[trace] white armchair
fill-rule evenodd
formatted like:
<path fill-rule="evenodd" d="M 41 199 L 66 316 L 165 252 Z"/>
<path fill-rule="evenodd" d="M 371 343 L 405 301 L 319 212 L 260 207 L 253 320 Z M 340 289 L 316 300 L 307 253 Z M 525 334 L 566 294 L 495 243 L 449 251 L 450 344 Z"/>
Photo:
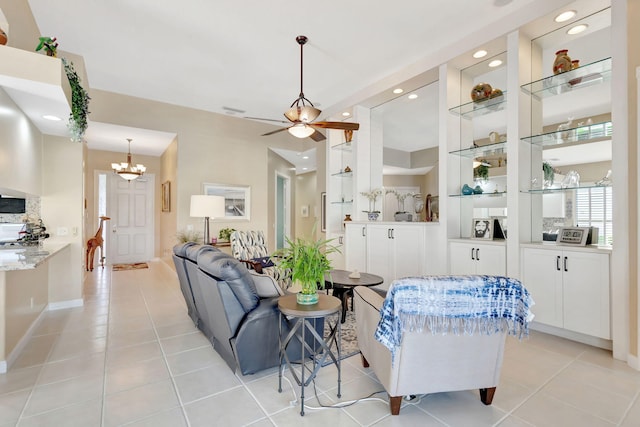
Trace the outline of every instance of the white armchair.
<path fill-rule="evenodd" d="M 391 415 L 399 415 L 402 400 L 402 396 L 462 390 L 479 389 L 481 401 L 487 405 L 491 404 L 500 377 L 506 334 L 517 329 L 519 333 L 526 332 L 527 322 L 521 329 L 513 328 L 504 320 L 505 328 L 494 329 L 494 333 L 486 334 L 488 328 L 480 327 L 483 331 L 475 330 L 473 334 L 451 333 L 451 325 L 444 325 L 438 321 L 430 325 L 428 320 L 420 326 L 420 321 L 424 322 L 424 317 L 405 328 L 393 352 L 374 337 L 381 321 L 384 297 L 370 288 L 356 287 L 354 291 L 354 299 L 358 342 L 362 355 L 362 362 L 365 367 L 371 367 L 389 395 Z M 390 294 L 397 280 L 389 290 Z M 437 309 L 442 310 L 442 305 Z"/>

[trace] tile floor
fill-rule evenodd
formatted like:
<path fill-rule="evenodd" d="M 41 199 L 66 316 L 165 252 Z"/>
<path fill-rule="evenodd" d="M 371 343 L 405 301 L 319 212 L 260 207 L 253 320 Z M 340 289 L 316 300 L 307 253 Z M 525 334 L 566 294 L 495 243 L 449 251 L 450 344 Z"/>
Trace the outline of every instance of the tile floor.
<path fill-rule="evenodd" d="M 640 374 L 612 358 L 609 352 L 535 332 L 526 341 L 508 340 L 501 380 L 492 406 L 481 405 L 477 391 L 431 394 L 404 403 L 400 416 L 389 416 L 385 393 L 341 409 L 307 409 L 304 417 L 300 417 L 293 388 L 286 384 L 282 393 L 277 392 L 277 370 L 273 369 L 251 376 L 234 375 L 188 318 L 174 272 L 162 262 L 152 261 L 148 270 L 122 271 L 96 270 L 87 277 L 84 307 L 48 312 L 22 354 L 6 375 L 0 375 L 0 427 L 11 426 L 220 426 L 251 425 L 256 427 L 301 425 L 318 426 L 532 426 L 640 426 Z M 336 369 L 330 366 L 322 368 L 316 382 L 317 400 L 311 387 L 307 393 L 308 404 L 314 407 L 362 398 L 382 389 L 370 370 L 361 367 L 359 355 L 343 362 L 343 399 L 336 398 Z"/>

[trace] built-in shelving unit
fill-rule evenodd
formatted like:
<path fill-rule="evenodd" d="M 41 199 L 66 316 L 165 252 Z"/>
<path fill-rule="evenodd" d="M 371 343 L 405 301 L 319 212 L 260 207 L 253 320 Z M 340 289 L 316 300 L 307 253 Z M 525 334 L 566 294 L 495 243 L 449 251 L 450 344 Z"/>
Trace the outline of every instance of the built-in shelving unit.
<path fill-rule="evenodd" d="M 577 143 L 581 144 L 595 142 L 610 139 L 613 132 L 613 128 L 611 120 L 604 122 L 575 127 L 526 137 L 522 138 L 522 140 L 531 144 L 538 145 L 545 147 L 550 146 L 567 145 Z"/>
<path fill-rule="evenodd" d="M 450 154 L 458 155 L 463 157 L 470 158 L 474 159 L 480 157 L 492 156 L 506 153 L 507 142 L 499 142 L 486 145 L 468 148 L 459 150 L 451 151 Z"/>
<path fill-rule="evenodd" d="M 499 96 L 480 101 L 474 101 L 449 109 L 450 112 L 464 118 L 469 119 L 480 116 L 493 113 L 505 109 L 507 104 L 507 94 L 506 91 Z"/>

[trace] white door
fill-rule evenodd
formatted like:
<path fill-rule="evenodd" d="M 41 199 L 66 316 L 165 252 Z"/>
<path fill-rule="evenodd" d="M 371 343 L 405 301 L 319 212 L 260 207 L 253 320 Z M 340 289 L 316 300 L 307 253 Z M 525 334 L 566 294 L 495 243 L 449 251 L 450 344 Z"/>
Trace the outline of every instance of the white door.
<path fill-rule="evenodd" d="M 366 233 L 367 227 L 363 224 L 353 224 L 347 223 L 345 226 L 345 243 L 344 241 L 345 263 L 346 269 L 350 271 L 357 270 L 361 272 L 367 272 L 367 240 Z"/>
<path fill-rule="evenodd" d="M 535 321 L 540 323 L 557 327 L 564 328 L 563 315 L 562 251 L 526 248 L 523 250 L 522 275 L 522 281 L 535 302 L 532 310 L 535 315 Z"/>
<path fill-rule="evenodd" d="M 392 230 L 390 226 L 382 225 L 368 224 L 366 232 L 367 234 L 366 240 L 367 248 L 367 268 L 366 272 L 381 276 L 384 280 L 383 284 L 378 287 L 387 289 L 394 278 L 392 269 L 393 261 L 391 258 L 393 255 L 393 250 Z"/>
<path fill-rule="evenodd" d="M 276 240 L 276 249 L 281 249 L 285 247 L 286 242 L 286 238 L 290 238 L 291 233 L 290 224 L 291 213 L 290 205 L 291 207 L 290 181 L 289 177 L 280 174 L 276 172 L 276 199 L 275 203 L 276 209 L 275 234 Z"/>
<path fill-rule="evenodd" d="M 506 247 L 499 245 L 475 245 L 476 249 L 475 253 L 476 269 L 476 274 L 491 275 L 506 275 Z"/>
<path fill-rule="evenodd" d="M 144 176 L 133 181 L 127 181 L 115 175 L 109 175 L 111 180 L 108 211 L 111 218 L 110 224 L 111 228 L 110 239 L 110 260 L 112 264 L 119 263 L 131 263 L 148 261 L 153 257 L 154 237 L 154 218 L 153 214 L 154 198 L 154 188 L 155 178 L 153 174 L 145 174 Z"/>
<path fill-rule="evenodd" d="M 394 225 L 392 235 L 394 247 L 394 279 L 410 276 L 419 276 L 425 274 L 426 269 L 425 250 L 425 238 L 422 227 L 417 227 L 409 225 Z"/>
<path fill-rule="evenodd" d="M 455 275 L 467 275 L 476 273 L 475 250 L 476 250 L 475 246 L 466 243 L 452 242 L 450 244 L 449 256 L 450 262 L 450 274 Z"/>

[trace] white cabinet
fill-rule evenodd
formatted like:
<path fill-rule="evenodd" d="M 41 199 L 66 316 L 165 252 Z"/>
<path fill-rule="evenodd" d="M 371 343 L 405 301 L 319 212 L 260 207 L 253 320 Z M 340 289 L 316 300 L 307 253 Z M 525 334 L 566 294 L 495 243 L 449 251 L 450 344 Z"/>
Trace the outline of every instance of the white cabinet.
<path fill-rule="evenodd" d="M 559 248 L 533 248 L 525 247 L 523 251 L 522 264 L 522 277 L 523 283 L 536 303 L 532 310 L 536 316 L 534 320 L 539 323 L 605 339 L 610 339 L 610 305 L 609 254 L 582 250 L 567 250 Z"/>
<path fill-rule="evenodd" d="M 365 223 L 352 222 L 346 223 L 345 234 L 345 269 L 350 270 L 357 270 L 378 275 L 384 278 L 383 287 L 387 288 L 394 279 L 402 277 L 428 274 L 428 261 L 426 257 L 426 234 L 427 227 L 438 227 L 438 224 L 428 223 L 411 223 L 393 222 L 385 223 L 377 222 Z"/>
<path fill-rule="evenodd" d="M 504 243 L 490 244 L 484 243 L 451 241 L 450 244 L 449 256 L 450 254 L 450 273 L 454 275 L 484 274 L 485 275 L 506 275 L 506 248 Z"/>
<path fill-rule="evenodd" d="M 388 287 L 391 282 L 397 278 L 424 274 L 425 258 L 424 260 L 425 248 L 424 230 L 410 225 L 403 225 L 399 223 L 390 225 L 374 224 L 367 226 L 367 272 L 379 275 L 384 278 L 384 287 Z"/>
<path fill-rule="evenodd" d="M 345 226 L 345 243 L 344 247 L 345 263 L 346 269 L 350 271 L 357 270 L 361 272 L 367 272 L 367 238 L 367 224 L 346 223 Z"/>

